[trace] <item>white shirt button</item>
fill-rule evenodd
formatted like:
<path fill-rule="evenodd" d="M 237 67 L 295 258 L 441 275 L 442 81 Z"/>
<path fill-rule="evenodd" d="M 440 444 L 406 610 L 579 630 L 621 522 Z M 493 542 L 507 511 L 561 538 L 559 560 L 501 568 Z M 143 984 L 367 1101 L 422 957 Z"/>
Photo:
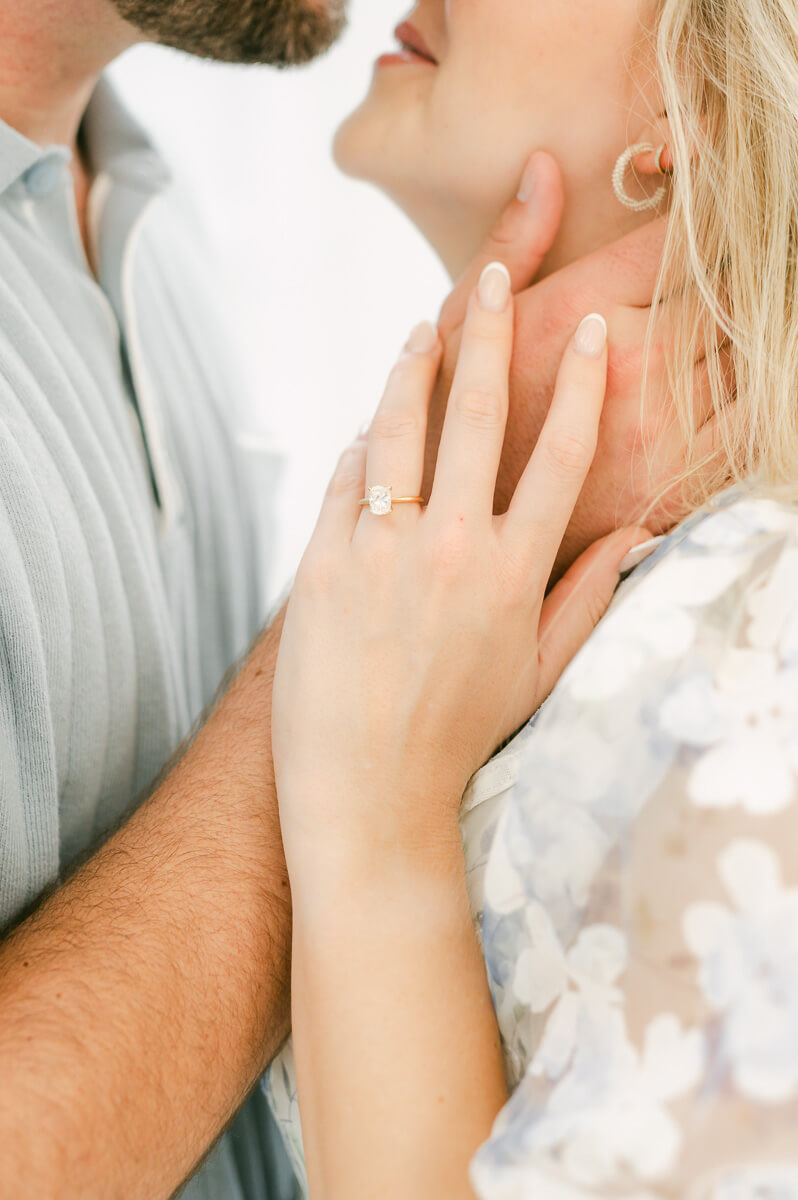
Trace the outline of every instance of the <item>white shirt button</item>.
<path fill-rule="evenodd" d="M 61 177 L 64 163 L 60 158 L 46 158 L 37 162 L 24 173 L 23 180 L 28 191 L 33 196 L 42 197 L 51 193 L 58 183 Z"/>

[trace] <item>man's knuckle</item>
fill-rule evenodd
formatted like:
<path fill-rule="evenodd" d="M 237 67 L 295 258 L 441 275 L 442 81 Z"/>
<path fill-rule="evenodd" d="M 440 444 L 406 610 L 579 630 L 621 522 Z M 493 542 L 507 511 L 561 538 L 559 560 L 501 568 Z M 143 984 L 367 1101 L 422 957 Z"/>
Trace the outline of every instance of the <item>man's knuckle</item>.
<path fill-rule="evenodd" d="M 456 414 L 466 425 L 479 430 L 492 431 L 500 426 L 504 418 L 505 401 L 497 391 L 468 388 L 458 391 L 454 397 L 454 405 Z"/>
<path fill-rule="evenodd" d="M 658 237 L 644 237 L 623 238 L 608 248 L 608 257 L 615 273 L 625 280 L 642 281 L 653 280 L 659 267 L 662 254 L 662 245 Z"/>
<path fill-rule="evenodd" d="M 518 233 L 512 211 L 504 214 L 493 229 L 485 247 L 485 258 L 491 261 L 495 259 L 502 259 L 502 252 L 506 252 L 507 248 L 515 245 L 518 237 Z"/>
<path fill-rule="evenodd" d="M 557 282 L 555 278 L 543 282 L 551 284 L 552 294 L 546 306 L 545 317 L 546 329 L 552 337 L 556 335 L 570 337 L 579 325 L 585 314 L 599 309 L 595 290 L 590 287 L 587 282 L 577 277 L 570 277 L 564 272 L 564 281 Z"/>
<path fill-rule="evenodd" d="M 611 346 L 608 365 L 608 373 L 620 382 L 639 386 L 642 374 L 643 358 L 643 346 L 634 344 Z"/>

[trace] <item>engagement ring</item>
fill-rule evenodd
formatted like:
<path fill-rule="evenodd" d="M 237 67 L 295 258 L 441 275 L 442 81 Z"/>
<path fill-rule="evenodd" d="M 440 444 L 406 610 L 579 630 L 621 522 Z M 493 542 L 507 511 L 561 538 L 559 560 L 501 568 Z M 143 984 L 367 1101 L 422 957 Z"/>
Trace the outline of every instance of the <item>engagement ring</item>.
<path fill-rule="evenodd" d="M 400 504 L 424 504 L 424 497 L 392 497 L 392 487 L 379 485 L 367 489 L 367 496 L 359 502 L 361 507 L 369 507 L 371 513 L 378 516 L 388 515 L 392 510 L 393 506 Z"/>

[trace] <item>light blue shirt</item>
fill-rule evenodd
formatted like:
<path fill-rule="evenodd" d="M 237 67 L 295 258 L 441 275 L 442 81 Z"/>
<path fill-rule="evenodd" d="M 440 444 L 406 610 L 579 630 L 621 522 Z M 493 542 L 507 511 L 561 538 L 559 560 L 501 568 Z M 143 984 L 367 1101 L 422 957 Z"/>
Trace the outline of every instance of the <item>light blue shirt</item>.
<path fill-rule="evenodd" d="M 119 104 L 106 80 L 99 81 L 82 126 L 94 178 L 88 205 L 90 236 L 99 279 L 91 273 L 80 236 L 67 148 L 38 146 L 0 122 L 0 928 L 10 922 L 149 787 L 266 617 L 260 562 L 269 540 L 267 499 L 274 476 L 274 460 L 241 449 L 232 426 L 242 398 L 213 303 L 220 286 L 204 263 L 204 242 L 149 140 Z M 269 1129 L 260 1112 L 249 1108 L 189 1190 L 191 1197 L 244 1200 L 285 1195 L 267 1183 L 272 1161 Z"/>

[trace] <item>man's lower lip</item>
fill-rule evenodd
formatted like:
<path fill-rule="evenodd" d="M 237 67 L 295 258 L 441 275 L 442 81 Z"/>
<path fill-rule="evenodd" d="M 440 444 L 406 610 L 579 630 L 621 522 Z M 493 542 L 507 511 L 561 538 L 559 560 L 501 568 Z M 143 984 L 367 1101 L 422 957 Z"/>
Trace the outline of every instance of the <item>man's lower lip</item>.
<path fill-rule="evenodd" d="M 408 50 L 402 50 L 384 54 L 377 59 L 377 66 L 408 65 L 419 65 L 427 67 L 435 67 L 437 64 L 414 53 Z"/>

